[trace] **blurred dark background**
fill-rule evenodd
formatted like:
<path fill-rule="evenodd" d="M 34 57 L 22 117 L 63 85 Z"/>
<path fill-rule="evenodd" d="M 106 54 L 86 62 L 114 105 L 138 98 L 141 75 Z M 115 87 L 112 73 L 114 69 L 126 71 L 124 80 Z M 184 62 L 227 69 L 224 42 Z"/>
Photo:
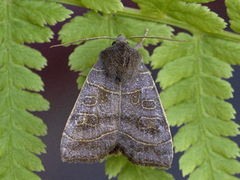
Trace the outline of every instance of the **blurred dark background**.
<path fill-rule="evenodd" d="M 41 138 L 47 147 L 46 149 L 47 153 L 39 156 L 40 157 L 45 168 L 45 171 L 39 172 L 36 173 L 44 180 L 102 180 L 107 180 L 108 178 L 105 174 L 105 167 L 104 163 L 83 164 L 84 163 L 63 163 L 60 158 L 60 152 L 59 152 L 62 133 L 69 115 L 79 94 L 79 90 L 77 88 L 76 80 L 78 76 L 78 72 L 70 71 L 70 67 L 68 65 L 68 57 L 74 50 L 75 46 L 71 46 L 67 48 L 63 47 L 51 48 L 49 46 L 61 43 L 58 39 L 58 32 L 64 23 L 68 22 L 70 19 L 51 27 L 54 32 L 54 38 L 51 43 L 37 44 L 31 44 L 31 47 L 39 50 L 48 61 L 48 66 L 38 73 L 42 78 L 45 85 L 44 87 L 45 91 L 41 93 L 45 99 L 47 99 L 50 103 L 50 110 L 45 112 L 34 112 L 34 114 L 42 119 L 48 128 L 48 134 Z M 227 100 L 235 107 L 236 112 L 240 112 L 239 100 L 240 98 L 240 87 L 239 83 L 240 75 L 240 66 L 234 66 L 233 77 L 228 80 L 234 89 L 234 99 Z M 227 15 L 224 0 L 220 0 L 206 4 L 211 10 L 215 12 L 228 23 L 229 19 Z M 170 173 L 174 176 L 176 180 L 184 180 L 188 178 L 188 176 L 183 178 L 178 163 L 181 153 L 178 153 L 174 155 L 172 166 L 168 171 Z M 88 11 L 87 9 L 73 6 L 65 6 L 74 12 L 72 18 L 76 16 L 82 15 Z M 137 4 L 128 0 L 122 0 L 124 6 L 135 8 L 138 8 Z M 179 128 L 171 127 L 171 130 L 173 137 Z M 240 144 L 239 137 L 230 138 L 239 144 Z M 155 80 L 158 70 L 154 70 L 152 74 Z M 236 116 L 236 121 L 238 121 L 240 117 L 237 113 Z M 175 33 L 182 31 L 181 29 L 176 29 Z M 148 47 L 151 54 L 153 47 Z M 228 24 L 226 30 L 231 31 Z M 157 83 L 158 90 L 161 91 Z"/>

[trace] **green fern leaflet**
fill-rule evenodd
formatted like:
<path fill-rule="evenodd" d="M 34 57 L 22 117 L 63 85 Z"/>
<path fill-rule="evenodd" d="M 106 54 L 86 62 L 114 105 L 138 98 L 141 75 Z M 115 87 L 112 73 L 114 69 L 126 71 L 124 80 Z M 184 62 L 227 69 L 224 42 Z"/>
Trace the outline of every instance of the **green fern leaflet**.
<path fill-rule="evenodd" d="M 41 179 L 31 171 L 40 171 L 44 170 L 40 159 L 33 154 L 45 153 L 45 146 L 41 140 L 35 136 L 46 136 L 47 128 L 40 118 L 32 115 L 29 111 L 41 111 L 49 109 L 49 103 L 39 94 L 34 92 L 43 91 L 43 83 L 40 77 L 36 74 L 32 72 L 29 68 L 33 68 L 40 71 L 46 64 L 46 59 L 36 50 L 22 44 L 23 43 L 44 42 L 48 41 L 52 36 L 52 32 L 49 27 L 45 27 L 46 23 L 53 25 L 58 21 L 61 21 L 68 17 L 70 12 L 60 5 L 55 3 L 47 3 L 43 1 L 23 1 L 19 0 L 9 1 L 0 1 L 0 91 L 0 145 L 0 179 L 8 180 Z"/>

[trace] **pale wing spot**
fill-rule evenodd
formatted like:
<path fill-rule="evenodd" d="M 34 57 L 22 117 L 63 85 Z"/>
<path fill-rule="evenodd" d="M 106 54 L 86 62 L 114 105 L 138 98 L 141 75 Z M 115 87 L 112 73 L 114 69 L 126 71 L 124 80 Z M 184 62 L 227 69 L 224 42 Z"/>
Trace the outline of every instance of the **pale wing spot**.
<path fill-rule="evenodd" d="M 95 126 L 98 124 L 99 124 L 99 120 L 97 116 L 93 114 L 83 113 L 78 113 L 74 115 L 73 115 L 71 119 L 74 119 L 76 124 L 76 126 L 82 126 L 86 125 L 94 127 Z"/>
<path fill-rule="evenodd" d="M 139 128 L 144 130 L 145 129 L 154 129 L 159 130 L 162 125 L 162 123 L 163 119 L 162 121 L 159 117 L 141 117 L 138 122 L 138 126 Z"/>
<path fill-rule="evenodd" d="M 124 95 L 129 95 L 130 97 L 130 102 L 135 105 L 139 104 L 140 100 L 141 90 L 139 89 L 137 90 L 136 90 L 132 92 L 126 92 L 121 94 Z"/>
<path fill-rule="evenodd" d="M 130 93 L 131 99 L 131 103 L 135 105 L 139 103 L 140 97 L 140 91 L 137 91 L 135 92 L 131 94 Z"/>
<path fill-rule="evenodd" d="M 95 96 L 85 96 L 84 101 L 84 105 L 88 106 L 92 106 L 96 105 L 97 101 L 97 97 Z"/>
<path fill-rule="evenodd" d="M 142 100 L 142 108 L 147 109 L 155 109 L 156 107 L 156 102 L 154 100 L 150 99 L 151 100 Z"/>

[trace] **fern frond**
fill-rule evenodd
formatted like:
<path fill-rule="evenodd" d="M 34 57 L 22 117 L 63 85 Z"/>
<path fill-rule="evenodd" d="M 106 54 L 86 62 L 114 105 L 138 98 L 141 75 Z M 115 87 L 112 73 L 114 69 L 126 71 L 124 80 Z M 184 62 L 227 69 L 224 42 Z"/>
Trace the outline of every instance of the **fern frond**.
<path fill-rule="evenodd" d="M 47 3 L 43 1 L 24 1 L 17 0 L 13 1 L 0 1 L 0 59 L 0 120 L 1 124 L 0 129 L 0 179 L 13 179 L 17 180 L 28 179 L 41 179 L 31 171 L 40 171 L 44 170 L 40 159 L 34 154 L 40 154 L 45 152 L 45 145 L 37 136 L 42 136 L 47 134 L 47 126 L 37 117 L 27 111 L 40 111 L 49 109 L 49 103 L 40 94 L 29 92 L 32 91 L 38 92 L 43 90 L 43 83 L 40 77 L 27 68 L 33 68 L 40 71 L 46 64 L 46 60 L 38 51 L 19 43 L 26 42 L 41 42 L 48 41 L 52 36 L 52 31 L 44 25 L 47 23 L 54 25 L 57 21 L 62 21 L 69 16 L 70 11 L 58 4 L 52 3 Z"/>
<path fill-rule="evenodd" d="M 232 29 L 237 32 L 239 33 L 240 31 L 240 13 L 239 15 L 240 7 L 240 2 L 238 1 L 230 0 L 226 0 L 225 3 L 227 7 L 227 10 L 228 16 L 232 19 L 230 20 L 231 28 Z"/>
<path fill-rule="evenodd" d="M 175 152 L 185 151 L 184 155 L 180 158 L 179 163 L 184 176 L 190 174 L 189 179 L 224 179 L 235 178 L 231 174 L 240 173 L 240 163 L 235 158 L 239 156 L 239 148 L 236 143 L 223 136 L 235 136 L 239 134 L 239 125 L 233 122 L 235 111 L 230 103 L 223 100 L 233 97 L 231 85 L 221 78 L 230 78 L 232 69 L 229 63 L 233 64 L 240 63 L 240 58 L 232 60 L 229 56 L 236 57 L 238 52 L 233 50 L 239 47 L 238 43 L 233 42 L 209 36 L 198 38 L 181 33 L 176 38 L 183 38 L 193 42 L 190 46 L 186 43 L 178 43 L 176 48 L 176 43 L 170 42 L 164 42 L 160 47 L 156 48 L 152 58 L 153 63 L 158 60 L 157 55 L 164 50 L 169 51 L 174 47 L 179 50 L 185 49 L 186 54 L 180 57 L 173 56 L 173 58 L 169 58 L 158 75 L 158 79 L 164 91 L 160 94 L 170 125 L 183 125 L 174 137 Z M 223 55 L 223 51 L 228 51 L 228 54 Z M 199 176 L 200 172 L 205 175 Z M 234 47 L 232 50 L 228 47 Z M 222 55 L 219 55 L 219 51 Z"/>

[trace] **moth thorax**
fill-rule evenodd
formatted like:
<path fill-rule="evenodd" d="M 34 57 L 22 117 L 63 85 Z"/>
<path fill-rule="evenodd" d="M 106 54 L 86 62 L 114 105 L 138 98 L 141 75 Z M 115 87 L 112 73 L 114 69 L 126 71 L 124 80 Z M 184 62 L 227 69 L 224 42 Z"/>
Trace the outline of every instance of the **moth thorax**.
<path fill-rule="evenodd" d="M 115 82 L 122 82 L 125 80 L 123 79 L 128 79 L 134 76 L 135 71 L 142 60 L 142 57 L 140 53 L 129 45 L 129 44 L 122 42 L 119 43 L 116 43 L 110 47 L 104 50 L 100 53 L 100 58 L 102 58 L 104 63 L 104 68 L 106 72 L 107 77 L 108 77 L 117 81 Z"/>

